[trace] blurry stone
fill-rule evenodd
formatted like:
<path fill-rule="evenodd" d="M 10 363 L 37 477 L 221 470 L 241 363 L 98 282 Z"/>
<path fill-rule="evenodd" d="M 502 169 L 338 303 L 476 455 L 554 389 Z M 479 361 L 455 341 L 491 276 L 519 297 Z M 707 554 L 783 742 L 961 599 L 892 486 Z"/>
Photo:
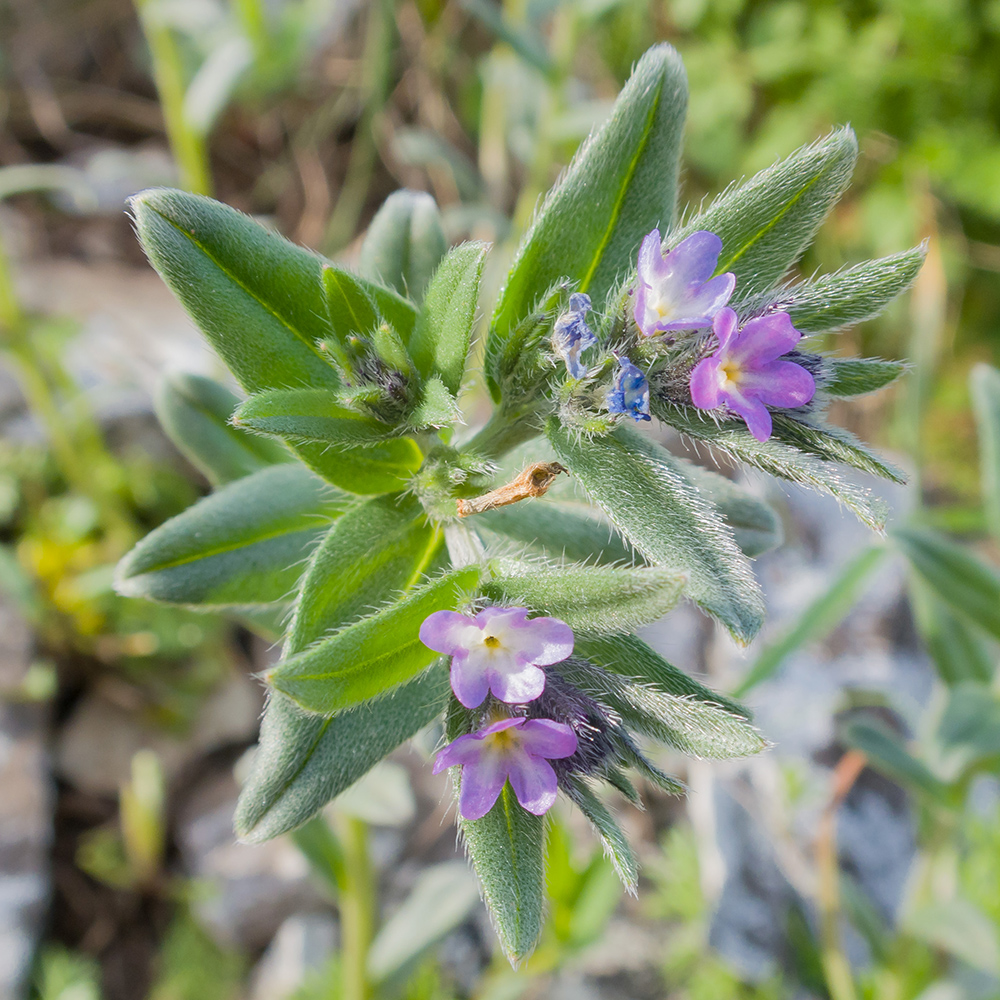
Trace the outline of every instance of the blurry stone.
<path fill-rule="evenodd" d="M 310 872 L 308 861 L 286 836 L 258 845 L 237 844 L 233 832 L 233 816 L 239 789 L 229 768 L 203 782 L 179 812 L 177 837 L 186 873 L 199 882 L 203 890 L 194 906 L 200 922 L 224 946 L 255 950 L 265 947 L 288 917 L 304 911 L 322 911 L 328 903 Z"/>
<path fill-rule="evenodd" d="M 663 958 L 663 928 L 659 926 L 647 926 L 639 924 L 623 915 L 616 915 L 609 922 L 599 940 L 589 945 L 581 955 L 578 964 L 581 971 L 592 977 L 606 977 L 616 975 L 624 971 L 631 972 L 658 967 Z"/>
<path fill-rule="evenodd" d="M 52 199 L 62 210 L 73 213 L 90 214 L 94 212 L 120 214 L 125 212 L 127 199 L 145 188 L 161 186 L 177 186 L 177 169 L 166 148 L 157 143 L 128 148 L 117 145 L 95 145 L 70 157 L 66 163 L 77 170 L 91 198 L 91 203 L 80 205 L 80 199 L 59 191 L 53 194 Z"/>
<path fill-rule="evenodd" d="M 140 749 L 150 749 L 156 753 L 168 778 L 174 777 L 188 764 L 207 752 L 232 744 L 248 742 L 255 738 L 263 700 L 261 687 L 252 677 L 235 674 L 217 688 L 206 700 L 191 731 L 183 736 L 173 736 L 144 721 L 140 713 L 120 704 L 99 689 L 85 696 L 72 712 L 57 739 L 55 753 L 57 773 L 80 790 L 97 795 L 116 795 L 120 786 L 129 779 L 132 756 Z"/>
<path fill-rule="evenodd" d="M 305 984 L 310 975 L 320 972 L 333 954 L 337 938 L 337 923 L 330 914 L 297 914 L 285 920 L 252 973 L 248 1000 L 286 1000 Z"/>
<path fill-rule="evenodd" d="M 50 886 L 48 851 L 51 839 L 51 807 L 53 795 L 46 749 L 47 720 L 44 705 L 2 700 L 4 693 L 15 692 L 30 668 L 31 644 L 28 628 L 17 612 L 0 598 L 0 1000 L 13 1000 L 24 995 L 36 944 L 41 933 Z"/>

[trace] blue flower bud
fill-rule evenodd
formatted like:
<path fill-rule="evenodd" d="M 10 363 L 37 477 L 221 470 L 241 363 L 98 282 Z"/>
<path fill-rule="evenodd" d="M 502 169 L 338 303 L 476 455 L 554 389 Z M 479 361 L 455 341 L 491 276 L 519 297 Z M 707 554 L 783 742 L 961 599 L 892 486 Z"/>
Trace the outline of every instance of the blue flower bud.
<path fill-rule="evenodd" d="M 606 403 L 609 412 L 627 414 L 631 416 L 637 421 L 650 420 L 649 409 L 649 386 L 646 376 L 625 357 L 619 359 L 619 366 L 614 376 L 613 388 L 608 392 Z"/>
<path fill-rule="evenodd" d="M 564 359 L 569 374 L 576 379 L 586 376 L 587 368 L 579 359 L 582 352 L 594 344 L 597 339 L 586 323 L 585 317 L 591 306 L 590 297 L 583 293 L 572 293 L 568 309 L 559 316 L 554 325 L 552 340 L 553 349 Z"/>

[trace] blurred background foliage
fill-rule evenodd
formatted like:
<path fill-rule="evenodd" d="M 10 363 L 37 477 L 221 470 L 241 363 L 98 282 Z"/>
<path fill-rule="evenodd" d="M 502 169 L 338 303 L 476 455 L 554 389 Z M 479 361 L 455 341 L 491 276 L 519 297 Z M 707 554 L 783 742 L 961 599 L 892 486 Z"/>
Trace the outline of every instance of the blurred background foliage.
<path fill-rule="evenodd" d="M 799 268 L 807 276 L 930 240 L 930 254 L 913 293 L 876 320 L 827 340 L 826 349 L 911 360 L 913 370 L 900 386 L 834 415 L 865 438 L 908 454 L 923 503 L 919 518 L 964 538 L 995 562 L 997 541 L 985 535 L 976 424 L 969 404 L 968 375 L 975 363 L 1000 361 L 1000 0 L 576 0 L 47 0 L 7 0 L 0 8 L 0 194 L 16 211 L 0 215 L 0 320 L 4 356 L 47 439 L 0 442 L 0 582 L 37 631 L 37 655 L 15 698 L 55 703 L 58 717 L 86 687 L 110 676 L 139 694 L 136 704 L 154 724 L 184 733 L 207 692 L 240 665 L 245 642 L 213 618 L 116 598 L 110 588 L 112 566 L 138 536 L 188 505 L 206 484 L 172 457 L 120 442 L 97 417 L 64 358 L 76 323 L 30 314 L 17 300 L 3 248 L 7 220 L 30 232 L 30 253 L 142 262 L 123 211 L 123 197 L 148 184 L 171 183 L 214 196 L 265 219 L 291 238 L 349 260 L 378 205 L 400 185 L 430 190 L 442 207 L 449 238 L 494 240 L 487 288 L 495 292 L 532 210 L 594 124 L 603 119 L 635 60 L 654 40 L 672 41 L 687 64 L 691 90 L 682 199 L 693 205 L 843 122 L 854 125 L 863 151 L 854 182 Z M 942 674 L 942 692 L 913 745 L 861 723 L 843 741 L 913 792 L 920 806 L 921 906 L 945 883 L 951 907 L 891 932 L 860 909 L 849 914 L 875 956 L 872 967 L 856 981 L 838 961 L 837 914 L 858 902 L 848 888 L 819 900 L 834 922 L 788 929 L 796 948 L 796 982 L 833 1000 L 966 996 L 938 988 L 952 962 L 997 980 L 1000 880 L 996 809 L 986 817 L 964 803 L 975 778 L 996 773 L 1000 719 L 992 678 L 997 658 L 992 618 L 969 628 L 916 589 L 917 615 Z M 76 864 L 90 879 L 168 906 L 155 922 L 154 998 L 236 997 L 246 958 L 211 942 L 188 913 L 189 886 L 169 877 L 168 822 L 155 759 L 138 758 L 117 809 L 80 839 Z M 708 948 L 708 911 L 692 832 L 681 822 L 648 859 L 644 916 L 667 927 L 660 990 L 684 1000 L 762 1000 L 793 995 L 779 980 L 747 985 Z M 620 900 L 601 856 L 577 857 L 558 826 L 550 847 L 551 927 L 526 973 L 491 966 L 475 996 L 514 997 L 596 941 Z M 42 949 L 35 982 L 42 1000 L 102 997 L 100 969 L 56 941 Z M 856 580 L 839 580 L 777 654 L 763 652 L 772 673 L 791 649 L 826 632 L 857 597 Z M 453 995 L 432 960 L 395 989 L 415 1000 Z M 932 567 L 922 585 L 943 600 L 954 579 Z M 328 974 L 300 996 L 333 997 Z M 946 671 L 971 659 L 988 665 L 976 675 Z"/>

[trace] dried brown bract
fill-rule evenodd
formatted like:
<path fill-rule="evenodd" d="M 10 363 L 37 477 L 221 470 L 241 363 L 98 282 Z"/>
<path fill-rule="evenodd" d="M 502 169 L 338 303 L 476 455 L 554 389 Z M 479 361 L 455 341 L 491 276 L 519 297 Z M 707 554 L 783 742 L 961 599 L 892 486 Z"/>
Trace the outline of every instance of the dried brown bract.
<path fill-rule="evenodd" d="M 528 498 L 541 497 L 547 492 L 559 474 L 570 472 L 558 462 L 537 462 L 528 466 L 512 481 L 477 498 L 456 500 L 459 516 L 464 517 L 521 501 Z"/>

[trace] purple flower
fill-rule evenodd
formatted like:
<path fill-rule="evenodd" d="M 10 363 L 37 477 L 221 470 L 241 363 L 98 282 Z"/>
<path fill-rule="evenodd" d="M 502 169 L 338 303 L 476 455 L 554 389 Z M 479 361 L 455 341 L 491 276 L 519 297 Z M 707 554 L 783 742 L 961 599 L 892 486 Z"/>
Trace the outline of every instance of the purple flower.
<path fill-rule="evenodd" d="M 614 375 L 613 388 L 608 392 L 606 403 L 609 412 L 629 414 L 637 421 L 650 420 L 649 409 L 649 389 L 648 382 L 642 371 L 625 358 L 619 358 L 619 366 Z"/>
<path fill-rule="evenodd" d="M 815 394 L 815 379 L 802 365 L 780 358 L 795 347 L 802 335 L 793 327 L 789 314 L 780 312 L 749 320 L 738 332 L 736 312 L 726 307 L 716 316 L 713 327 L 719 346 L 715 353 L 699 362 L 692 371 L 690 385 L 693 404 L 701 409 L 714 409 L 724 404 L 744 419 L 752 435 L 759 441 L 767 441 L 772 431 L 772 420 L 768 407 L 797 407 L 808 403 Z"/>
<path fill-rule="evenodd" d="M 460 736 L 437 754 L 433 772 L 438 773 L 447 767 L 462 765 L 459 811 L 465 820 L 478 820 L 491 810 L 508 778 L 520 804 L 534 815 L 542 815 L 554 804 L 557 793 L 557 776 L 549 760 L 569 757 L 577 750 L 577 737 L 570 726 L 548 719 L 504 718 L 473 734 Z"/>
<path fill-rule="evenodd" d="M 659 230 L 653 230 L 642 242 L 638 256 L 638 288 L 634 312 L 635 320 L 641 332 L 648 337 L 663 331 L 703 328 L 710 326 L 717 313 L 729 300 L 735 286 L 735 274 L 727 273 L 712 278 L 723 245 L 720 238 L 709 231 L 697 231 L 663 256 Z"/>
<path fill-rule="evenodd" d="M 550 617 L 527 619 L 528 608 L 486 607 L 473 618 L 451 611 L 435 612 L 425 619 L 420 628 L 420 639 L 427 647 L 452 657 L 450 678 L 453 693 L 465 707 L 474 708 L 481 704 L 489 691 L 502 702 L 517 704 L 535 700 L 545 688 L 545 673 L 540 667 L 562 661 L 572 653 L 574 642 L 573 630 L 564 622 Z"/>
<path fill-rule="evenodd" d="M 554 350 L 564 359 L 569 374 L 575 378 L 581 378 L 587 373 L 587 367 L 580 362 L 579 357 L 582 352 L 597 342 L 597 338 L 590 329 L 585 320 L 586 314 L 591 308 L 591 299 L 585 293 L 573 293 L 570 298 L 568 309 L 561 314 L 555 322 L 551 341 Z"/>

